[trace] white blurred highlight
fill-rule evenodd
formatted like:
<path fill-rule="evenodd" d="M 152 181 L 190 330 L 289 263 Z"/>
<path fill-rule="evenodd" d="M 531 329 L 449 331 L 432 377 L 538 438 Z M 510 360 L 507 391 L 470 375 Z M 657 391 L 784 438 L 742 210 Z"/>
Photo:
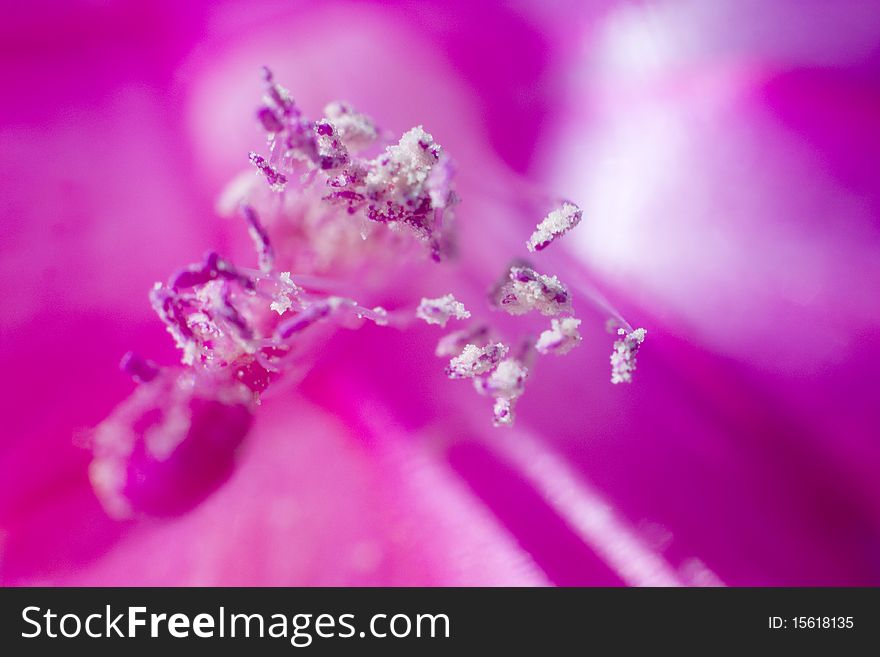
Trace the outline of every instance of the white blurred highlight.
<path fill-rule="evenodd" d="M 863 0 L 772 0 L 656 0 L 652 2 L 620 3 L 609 13 L 594 52 L 601 70 L 617 79 L 632 77 L 648 78 L 652 75 L 698 64 L 701 59 L 746 56 L 771 61 L 778 65 L 789 64 L 827 66 L 856 60 L 876 47 L 880 23 L 880 4 Z M 817 23 L 826 27 L 819 32 L 815 28 Z M 593 49 L 594 45 L 588 41 L 587 48 Z"/>
<path fill-rule="evenodd" d="M 798 3 L 702 2 L 685 1 L 627 4 L 613 10 L 588 39 L 573 81 L 572 112 L 546 156 L 548 181 L 569 193 L 584 210 L 584 219 L 565 243 L 606 280 L 630 293 L 633 301 L 708 347 L 772 370 L 805 372 L 844 360 L 853 347 L 852 326 L 875 325 L 880 312 L 880 298 L 870 293 L 870 281 L 880 279 L 880 263 L 871 249 L 880 239 L 866 205 L 830 174 L 821 152 L 781 121 L 761 98 L 762 85 L 777 72 L 800 66 L 849 61 L 865 53 L 880 37 L 880 6 L 845 2 L 851 11 L 835 12 L 811 2 L 811 13 L 799 11 Z M 811 329 L 794 341 L 784 328 L 793 324 Z"/>
<path fill-rule="evenodd" d="M 686 564 L 687 568 L 679 573 L 658 553 L 651 549 L 628 523 L 618 516 L 610 505 L 569 467 L 562 458 L 527 433 L 519 431 L 491 444 L 492 448 L 507 461 L 534 486 L 546 503 L 558 513 L 587 545 L 627 584 L 633 586 L 667 586 L 674 587 L 692 585 L 722 586 L 723 582 L 699 561 L 691 558 Z"/>
<path fill-rule="evenodd" d="M 448 579 L 445 585 L 524 586 L 548 586 L 552 584 L 543 571 L 519 545 L 516 540 L 449 466 L 431 451 L 432 435 L 426 434 L 418 442 L 387 413 L 380 402 L 364 404 L 370 410 L 359 417 L 375 439 L 374 456 L 384 461 L 390 472 L 398 472 L 407 503 L 416 517 L 430 518 L 436 530 L 436 543 L 424 549 L 444 556 Z M 456 537 L 450 541 L 444 537 Z"/>
<path fill-rule="evenodd" d="M 412 504 L 437 524 L 438 535 L 453 536 L 467 536 L 469 540 L 444 545 L 451 584 L 470 585 L 476 581 L 482 581 L 485 585 L 546 586 L 552 584 L 529 554 L 523 551 L 513 538 L 449 467 L 410 444 L 397 440 L 390 451 L 398 454 L 391 457 L 400 461 L 397 465 L 402 471 L 403 485 L 411 491 Z M 491 560 L 485 557 L 491 553 Z"/>

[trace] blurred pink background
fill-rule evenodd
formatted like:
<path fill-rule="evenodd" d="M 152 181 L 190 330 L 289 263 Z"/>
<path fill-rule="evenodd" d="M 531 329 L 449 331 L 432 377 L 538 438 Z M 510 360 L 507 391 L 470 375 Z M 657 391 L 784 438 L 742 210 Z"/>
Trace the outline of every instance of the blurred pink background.
<path fill-rule="evenodd" d="M 64 2 L 6 7 L 0 26 L 0 308 L 0 584 L 492 585 L 879 585 L 880 576 L 880 388 L 876 376 L 880 345 L 880 2 L 658 0 L 654 2 L 287 2 L 143 3 Z M 448 382 L 431 354 L 436 336 L 428 326 L 398 334 L 371 327 L 335 336 L 299 387 L 265 399 L 232 479 L 200 506 L 175 518 L 116 521 L 105 515 L 89 484 L 84 436 L 134 388 L 116 365 L 129 348 L 168 365 L 179 358 L 146 299 L 149 286 L 210 249 L 239 254 L 247 244 L 240 225 L 216 217 L 216 197 L 262 140 L 253 120 L 261 65 L 269 64 L 301 105 L 314 114 L 329 100 L 346 98 L 396 134 L 422 123 L 458 162 L 464 249 L 459 281 L 475 299 L 536 222 L 518 196 L 534 184 L 582 206 L 585 222 L 557 245 L 570 281 L 593 280 L 632 323 L 649 330 L 632 386 L 609 385 L 610 338 L 596 325 L 570 357 L 541 363 L 520 405 L 520 420 L 512 432 L 491 429 L 484 400 Z M 413 355 L 387 363 L 386 353 Z"/>

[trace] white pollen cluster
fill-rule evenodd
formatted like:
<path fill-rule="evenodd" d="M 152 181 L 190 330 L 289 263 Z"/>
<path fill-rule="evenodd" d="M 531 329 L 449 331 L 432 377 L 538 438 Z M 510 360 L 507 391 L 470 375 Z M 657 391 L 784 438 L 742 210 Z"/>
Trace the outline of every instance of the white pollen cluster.
<path fill-rule="evenodd" d="M 515 420 L 514 401 L 503 398 L 496 398 L 493 405 L 493 425 L 497 427 L 502 426 L 512 426 Z"/>
<path fill-rule="evenodd" d="M 644 340 L 647 332 L 642 327 L 627 334 L 625 329 L 619 328 L 617 332 L 622 338 L 615 341 L 610 359 L 612 371 L 611 380 L 613 384 L 632 382 L 632 374 L 636 368 L 636 357 L 641 344 Z"/>
<path fill-rule="evenodd" d="M 327 321 L 355 329 L 368 320 L 380 326 L 404 324 L 402 312 L 362 306 L 352 298 L 331 296 L 320 283 L 322 273 L 329 270 L 336 253 L 347 254 L 366 241 L 366 253 L 391 246 L 409 249 L 409 241 L 399 239 L 402 231 L 424 244 L 436 262 L 455 254 L 454 210 L 459 201 L 454 183 L 455 164 L 421 124 L 402 134 L 397 142 L 387 142 L 372 120 L 344 101 L 329 102 L 318 120 L 308 119 L 268 69 L 264 69 L 265 95 L 256 116 L 267 138 L 268 154 L 249 153 L 249 158 L 264 179 L 256 192 L 252 176 L 247 186 L 237 185 L 238 200 L 224 199 L 224 205 L 241 209 L 256 249 L 261 273 L 238 270 L 215 254 L 175 275 L 174 281 L 151 292 L 151 303 L 183 350 L 185 364 L 212 364 L 263 359 L 277 350 L 260 349 L 266 344 L 285 346 L 316 324 Z M 563 356 L 581 344 L 581 320 L 574 317 L 572 293 L 557 276 L 539 273 L 527 261 L 513 259 L 489 294 L 489 307 L 517 317 L 534 313 L 526 323 L 503 318 L 500 326 L 463 322 L 436 342 L 435 354 L 443 359 L 448 378 L 472 380 L 477 392 L 492 399 L 495 425 L 513 425 L 515 409 L 537 354 Z M 268 230 L 275 226 L 275 211 L 268 206 L 256 207 L 273 198 L 264 189 L 278 191 L 297 179 L 294 191 L 281 199 L 285 203 L 308 189 L 284 213 L 306 216 L 295 224 L 305 234 L 295 242 L 310 257 L 285 259 L 298 264 L 319 261 L 316 271 L 293 272 L 302 289 L 293 283 L 290 272 L 277 272 Z M 631 383 L 638 351 L 647 332 L 634 329 L 587 285 L 578 285 L 578 294 L 599 310 L 614 315 L 614 351 L 611 357 L 612 383 Z M 557 200 L 525 240 L 529 252 L 540 252 L 581 223 L 584 211 L 571 201 Z M 451 320 L 467 320 L 472 314 L 451 293 L 437 298 L 422 298 L 413 314 L 423 322 L 446 328 Z M 384 224 L 387 243 L 371 237 L 369 227 Z M 255 392 L 268 384 L 256 380 L 261 370 L 246 385 Z M 322 212 L 304 212 L 320 196 Z M 284 316 L 269 322 L 253 311 Z M 293 247 L 284 232 L 279 230 L 285 250 Z M 516 324 L 525 325 L 525 332 L 514 339 Z M 265 227 L 259 216 L 264 213 L 271 219 Z M 271 338 L 261 330 L 273 326 Z M 252 376 L 242 367 L 239 377 Z M 316 276 L 319 284 L 305 283 Z"/>
<path fill-rule="evenodd" d="M 514 408 L 516 400 L 523 394 L 526 380 L 528 376 L 528 368 L 520 361 L 514 358 L 510 358 L 503 361 L 488 375 L 475 379 L 474 383 L 476 390 L 480 393 L 494 398 L 493 413 L 493 422 L 495 426 L 509 426 L 513 424 L 515 417 Z"/>
<path fill-rule="evenodd" d="M 551 328 L 542 332 L 535 345 L 536 350 L 543 355 L 551 354 L 562 355 L 567 353 L 577 346 L 582 340 L 578 330 L 581 320 L 571 317 L 559 319 L 553 318 L 551 322 Z"/>
<path fill-rule="evenodd" d="M 527 247 L 530 252 L 540 251 L 545 248 L 556 239 L 575 227 L 582 219 L 582 210 L 570 202 L 565 202 L 559 207 L 551 211 L 538 225 L 527 242 Z"/>
<path fill-rule="evenodd" d="M 528 267 L 511 267 L 508 278 L 498 288 L 495 295 L 495 305 L 511 315 L 521 315 L 534 310 L 546 316 L 552 316 L 571 313 L 571 297 L 567 289 L 556 276 L 548 276 L 540 274 Z"/>
<path fill-rule="evenodd" d="M 297 286 L 291 281 L 291 272 L 281 272 L 279 276 L 279 291 L 275 296 L 269 308 L 274 311 L 280 316 L 293 307 L 293 303 L 290 295 L 296 295 L 298 291 Z"/>
<path fill-rule="evenodd" d="M 444 327 L 451 317 L 460 320 L 469 318 L 471 315 L 462 303 L 456 300 L 452 294 L 448 294 L 440 298 L 432 299 L 423 298 L 420 303 L 416 311 L 416 316 L 429 324 L 434 324 Z"/>
<path fill-rule="evenodd" d="M 375 162 L 379 165 L 371 168 L 367 174 L 366 181 L 368 189 L 384 190 L 390 187 L 394 189 L 399 197 L 413 199 L 422 195 L 425 184 L 432 169 L 440 157 L 441 147 L 434 140 L 431 134 L 427 133 L 421 125 L 411 129 L 402 136 L 398 144 L 387 147 L 384 154 L 380 155 Z"/>
<path fill-rule="evenodd" d="M 335 101 L 326 105 L 323 112 L 325 117 L 333 124 L 346 148 L 352 152 L 358 152 L 370 146 L 378 137 L 377 130 L 371 118 L 364 114 L 358 112 L 348 103 L 341 101 Z"/>
<path fill-rule="evenodd" d="M 376 325 L 381 326 L 388 326 L 388 311 L 384 308 L 380 306 L 372 307 L 372 312 L 373 314 L 372 319 Z"/>
<path fill-rule="evenodd" d="M 496 367 L 508 353 L 509 348 L 500 342 L 483 347 L 479 347 L 473 344 L 468 344 L 464 347 L 459 355 L 452 358 L 446 371 L 450 379 L 472 378 L 490 371 Z"/>

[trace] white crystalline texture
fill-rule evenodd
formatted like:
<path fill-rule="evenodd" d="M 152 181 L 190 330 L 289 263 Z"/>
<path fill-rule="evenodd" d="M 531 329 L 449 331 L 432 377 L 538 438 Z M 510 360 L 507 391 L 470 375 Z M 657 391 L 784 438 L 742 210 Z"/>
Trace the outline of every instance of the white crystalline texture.
<path fill-rule="evenodd" d="M 582 210 L 572 203 L 567 202 L 553 210 L 540 222 L 527 242 L 527 247 L 530 252 L 540 251 L 545 248 L 556 239 L 573 228 L 582 220 Z"/>
<path fill-rule="evenodd" d="M 282 293 L 270 304 L 270 309 L 276 312 L 280 316 L 292 308 L 292 303 L 289 297 L 286 294 Z"/>
<path fill-rule="evenodd" d="M 281 315 L 293 307 L 291 296 L 298 294 L 298 287 L 291 281 L 291 272 L 281 272 L 279 279 L 279 291 L 270 305 L 270 309 Z"/>
<path fill-rule="evenodd" d="M 432 169 L 439 159 L 441 152 L 441 148 L 429 133 L 425 131 L 421 125 L 411 129 L 402 136 L 398 144 L 387 147 L 385 152 L 376 159 L 366 178 L 367 188 L 379 191 L 385 191 L 391 187 L 399 200 L 408 199 L 416 199 L 422 195 L 425 184 Z"/>
<path fill-rule="evenodd" d="M 495 368 L 507 354 L 509 350 L 507 346 L 501 343 L 495 343 L 483 347 L 479 347 L 473 344 L 467 344 L 458 356 L 451 359 L 446 371 L 450 379 L 472 378 L 490 371 Z"/>
<path fill-rule="evenodd" d="M 378 135 L 376 128 L 371 118 L 358 112 L 348 103 L 341 101 L 335 101 L 326 105 L 324 109 L 324 115 L 337 129 L 341 139 L 347 148 L 353 152 L 358 152 L 368 147 L 377 139 Z"/>
<path fill-rule="evenodd" d="M 419 306 L 416 311 L 416 316 L 429 324 L 435 324 L 445 327 L 450 318 L 460 319 L 465 319 L 470 317 L 470 312 L 465 309 L 464 305 L 456 300 L 452 294 L 448 294 L 440 298 L 434 299 L 423 298 Z"/>
<path fill-rule="evenodd" d="M 379 326 L 388 326 L 388 312 L 384 307 L 377 306 L 372 309 L 373 315 L 372 320 Z"/>
<path fill-rule="evenodd" d="M 578 330 L 581 320 L 570 317 L 560 319 L 551 319 L 551 328 L 542 332 L 535 345 L 536 350 L 543 355 L 552 353 L 558 355 L 566 354 L 579 344 L 582 339 Z"/>
<path fill-rule="evenodd" d="M 494 426 L 512 426 L 515 419 L 514 402 L 510 400 L 501 398 L 497 398 L 493 405 L 493 422 Z"/>
<path fill-rule="evenodd" d="M 370 320 L 378 326 L 387 326 L 389 323 L 389 312 L 384 308 L 380 306 L 376 306 L 371 309 L 366 308 L 359 305 L 352 299 L 350 307 L 354 312 L 357 317 L 364 319 Z"/>
<path fill-rule="evenodd" d="M 620 328 L 617 332 L 622 338 L 615 341 L 610 359 L 612 371 L 611 380 L 613 384 L 632 382 L 632 374 L 636 368 L 636 357 L 641 344 L 644 340 L 647 332 L 642 327 L 627 334 L 626 329 Z"/>
<path fill-rule="evenodd" d="M 516 400 L 523 394 L 526 380 L 528 376 L 528 368 L 520 361 L 514 358 L 508 358 L 500 363 L 490 374 L 475 379 L 474 383 L 476 390 L 480 393 L 494 398 L 493 413 L 493 422 L 495 426 L 511 426 L 515 420 L 514 409 Z"/>
<path fill-rule="evenodd" d="M 286 92 L 277 85 L 269 72 L 263 72 L 266 83 L 265 105 L 256 114 L 269 139 L 269 154 L 267 158 L 252 152 L 251 159 L 272 190 L 281 191 L 289 181 L 299 178 L 301 183 L 310 184 L 316 180 L 326 185 L 326 194 L 321 198 L 329 204 L 343 209 L 346 215 L 358 215 L 368 221 L 384 224 L 393 230 L 406 232 L 425 245 L 433 259 L 439 261 L 449 256 L 454 248 L 450 232 L 454 219 L 452 210 L 458 199 L 453 186 L 453 167 L 432 135 L 419 125 L 404 133 L 397 143 L 364 157 L 379 140 L 380 134 L 372 120 L 345 102 L 334 101 L 324 107 L 324 116 L 315 121 L 305 118 Z"/>
<path fill-rule="evenodd" d="M 329 121 L 324 119 L 316 122 L 314 127 L 315 137 L 315 144 L 320 168 L 324 170 L 334 170 L 349 163 L 350 159 L 348 151 L 341 138 L 336 127 Z"/>
<path fill-rule="evenodd" d="M 437 345 L 437 355 L 459 354 L 450 360 L 445 373 L 452 379 L 473 379 L 474 386 L 478 393 L 493 398 L 493 425 L 498 426 L 510 426 L 514 424 L 516 400 L 523 394 L 529 371 L 525 363 L 518 358 L 508 356 L 510 351 L 509 347 L 499 342 L 490 342 L 491 331 L 484 325 L 455 332 L 448 335 Z M 462 342 L 467 336 L 489 343 L 481 347 L 470 341 L 461 346 Z M 458 348 L 461 352 L 454 352 L 453 348 Z"/>
<path fill-rule="evenodd" d="M 502 399 L 514 400 L 523 394 L 525 382 L 528 375 L 528 368 L 517 359 L 510 358 L 500 362 L 496 368 L 486 377 L 475 381 L 475 388 L 483 394 Z"/>
<path fill-rule="evenodd" d="M 179 292 L 160 283 L 155 284 L 150 293 L 151 304 L 174 339 L 177 347 L 181 350 L 181 363 L 190 366 L 198 364 L 208 366 L 214 363 L 233 361 L 244 353 L 251 353 L 256 346 L 247 310 L 244 315 L 236 306 L 225 281 L 214 279 Z"/>
<path fill-rule="evenodd" d="M 255 166 L 257 170 L 265 179 L 272 191 L 278 192 L 283 191 L 287 183 L 287 177 L 275 167 L 268 162 L 265 158 L 254 152 L 249 152 L 249 161 Z"/>
<path fill-rule="evenodd" d="M 496 292 L 495 304 L 510 315 L 520 315 L 535 310 L 546 316 L 571 313 L 571 297 L 567 289 L 556 277 L 539 274 L 529 267 L 511 267 L 507 281 L 501 284 Z"/>

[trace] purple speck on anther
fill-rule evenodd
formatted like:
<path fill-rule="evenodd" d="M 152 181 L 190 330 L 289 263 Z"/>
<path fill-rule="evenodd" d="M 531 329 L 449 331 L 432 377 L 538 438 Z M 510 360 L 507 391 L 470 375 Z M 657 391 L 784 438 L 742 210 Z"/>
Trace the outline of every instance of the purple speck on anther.
<path fill-rule="evenodd" d="M 260 221 L 259 217 L 254 209 L 249 205 L 241 205 L 241 211 L 248 226 L 248 230 L 257 251 L 259 264 L 261 270 L 268 273 L 272 270 L 274 262 L 274 254 L 268 233 Z"/>
<path fill-rule="evenodd" d="M 242 339 L 249 340 L 253 337 L 253 330 L 248 322 L 242 315 L 234 305 L 231 300 L 228 288 L 222 294 L 222 305 L 219 310 L 220 314 L 235 330 Z"/>
<path fill-rule="evenodd" d="M 318 302 L 304 310 L 289 320 L 281 324 L 276 331 L 276 335 L 283 340 L 310 327 L 318 321 L 328 316 L 331 310 L 331 305 L 326 302 Z"/>
<path fill-rule="evenodd" d="M 265 178 L 270 187 L 274 191 L 282 191 L 287 182 L 286 176 L 273 167 L 265 158 L 254 152 L 250 152 L 248 156 L 250 161 L 260 172 Z"/>
<path fill-rule="evenodd" d="M 269 107 L 261 107 L 257 113 L 257 117 L 264 129 L 270 133 L 279 133 L 285 128 L 274 112 Z"/>
<path fill-rule="evenodd" d="M 270 69 L 264 66 L 262 69 L 262 75 L 266 85 L 266 92 L 267 100 L 273 104 L 287 117 L 296 116 L 298 112 L 294 103 L 286 89 L 275 83 L 273 75 Z"/>
<path fill-rule="evenodd" d="M 181 271 L 174 276 L 171 282 L 171 287 L 175 290 L 182 290 L 205 284 L 209 282 L 217 277 L 216 269 L 208 266 L 204 263 L 193 267 L 187 268 Z"/>
<path fill-rule="evenodd" d="M 194 335 L 186 320 L 187 312 L 183 302 L 175 290 L 157 283 L 150 294 L 151 302 L 154 309 L 161 319 L 170 329 L 184 338 L 191 339 Z"/>
<path fill-rule="evenodd" d="M 171 280 L 170 287 L 176 291 L 203 285 L 213 280 L 220 278 L 238 283 L 245 289 L 251 291 L 255 289 L 255 284 L 250 278 L 238 272 L 232 264 L 222 259 L 214 252 L 209 252 L 200 264 L 191 266 L 177 273 Z"/>

